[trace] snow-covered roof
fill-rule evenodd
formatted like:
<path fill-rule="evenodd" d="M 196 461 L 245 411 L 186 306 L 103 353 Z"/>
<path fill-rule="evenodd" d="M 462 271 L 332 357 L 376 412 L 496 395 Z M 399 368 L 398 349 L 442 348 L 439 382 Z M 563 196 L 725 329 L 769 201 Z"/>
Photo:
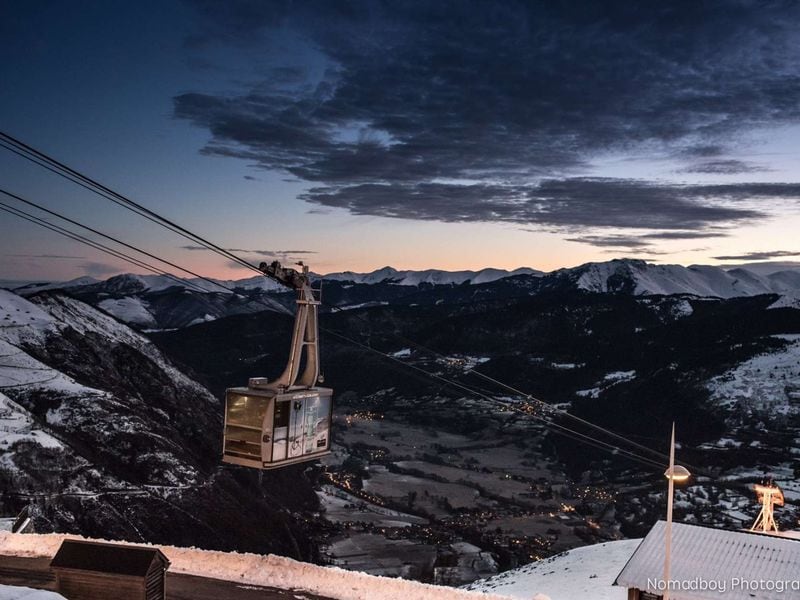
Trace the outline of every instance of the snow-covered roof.
<path fill-rule="evenodd" d="M 800 540 L 788 537 L 740 531 L 729 531 L 674 522 L 672 532 L 672 544 L 670 578 L 671 600 L 750 600 L 784 598 L 800 598 L 800 591 L 793 586 L 800 586 Z M 616 585 L 657 593 L 663 592 L 652 585 L 662 581 L 664 571 L 665 521 L 659 521 L 654 526 L 617 577 Z M 782 586 L 784 592 L 776 593 L 777 586 Z"/>

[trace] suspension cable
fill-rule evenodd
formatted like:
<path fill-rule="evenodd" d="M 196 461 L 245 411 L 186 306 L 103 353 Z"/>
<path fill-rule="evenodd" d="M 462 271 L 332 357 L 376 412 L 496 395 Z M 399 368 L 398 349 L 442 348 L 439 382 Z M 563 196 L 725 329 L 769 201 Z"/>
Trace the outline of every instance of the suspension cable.
<path fill-rule="evenodd" d="M 246 268 L 261 273 L 258 267 L 227 250 L 213 243 L 155 212 L 70 167 L 4 132 L 0 131 L 0 146 L 27 160 L 104 198 L 159 225 L 224 257 L 234 261 Z"/>

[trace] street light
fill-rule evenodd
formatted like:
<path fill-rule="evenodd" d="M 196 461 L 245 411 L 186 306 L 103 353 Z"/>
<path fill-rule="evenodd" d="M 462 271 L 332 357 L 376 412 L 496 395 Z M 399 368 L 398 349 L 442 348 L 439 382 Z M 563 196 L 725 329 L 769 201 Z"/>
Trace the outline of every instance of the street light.
<path fill-rule="evenodd" d="M 664 589 L 663 600 L 669 600 L 670 593 L 669 586 L 670 577 L 671 555 L 672 529 L 674 483 L 687 481 L 691 474 L 686 468 L 681 465 L 674 465 L 675 443 L 675 425 L 673 421 L 670 448 L 670 460 L 668 468 L 664 474 L 668 481 L 667 519 L 665 533 L 665 552 L 664 575 L 665 591 Z"/>

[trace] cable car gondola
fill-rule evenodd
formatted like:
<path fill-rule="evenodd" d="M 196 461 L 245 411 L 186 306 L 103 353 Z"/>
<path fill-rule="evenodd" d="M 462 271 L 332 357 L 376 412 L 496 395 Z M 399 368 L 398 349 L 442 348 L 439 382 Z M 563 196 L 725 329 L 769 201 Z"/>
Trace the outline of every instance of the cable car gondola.
<path fill-rule="evenodd" d="M 260 268 L 266 275 L 298 292 L 297 307 L 289 361 L 282 375 L 274 381 L 259 377 L 250 379 L 246 387 L 226 389 L 223 452 L 223 462 L 261 469 L 273 469 L 300 462 L 313 460 L 330 453 L 332 412 L 332 392 L 330 388 L 319 387 L 318 307 L 320 303 L 320 291 L 311 287 L 307 267 L 301 263 L 302 271 L 284 268 L 276 261 L 268 265 L 261 263 Z"/>

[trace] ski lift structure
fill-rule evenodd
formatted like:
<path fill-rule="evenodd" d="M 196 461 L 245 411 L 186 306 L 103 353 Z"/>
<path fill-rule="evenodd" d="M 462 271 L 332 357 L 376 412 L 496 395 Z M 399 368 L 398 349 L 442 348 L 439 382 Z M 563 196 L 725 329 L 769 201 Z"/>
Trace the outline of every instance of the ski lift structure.
<path fill-rule="evenodd" d="M 753 486 L 756 493 L 758 501 L 761 505 L 761 510 L 750 530 L 765 533 L 778 533 L 779 531 L 774 515 L 774 506 L 784 506 L 785 502 L 784 495 L 780 487 L 771 482 L 764 484 L 757 484 Z"/>
<path fill-rule="evenodd" d="M 247 386 L 226 389 L 223 452 L 222 462 L 265 470 L 275 469 L 293 464 L 317 459 L 330 453 L 332 412 L 332 389 L 317 386 L 323 381 L 320 375 L 318 318 L 318 308 L 321 302 L 320 289 L 311 287 L 308 266 L 298 262 L 300 270 L 284 267 L 276 261 L 270 264 L 262 263 L 259 268 L 265 275 L 297 292 L 297 309 L 294 325 L 289 360 L 282 374 L 272 382 L 262 377 L 251 378 Z"/>

